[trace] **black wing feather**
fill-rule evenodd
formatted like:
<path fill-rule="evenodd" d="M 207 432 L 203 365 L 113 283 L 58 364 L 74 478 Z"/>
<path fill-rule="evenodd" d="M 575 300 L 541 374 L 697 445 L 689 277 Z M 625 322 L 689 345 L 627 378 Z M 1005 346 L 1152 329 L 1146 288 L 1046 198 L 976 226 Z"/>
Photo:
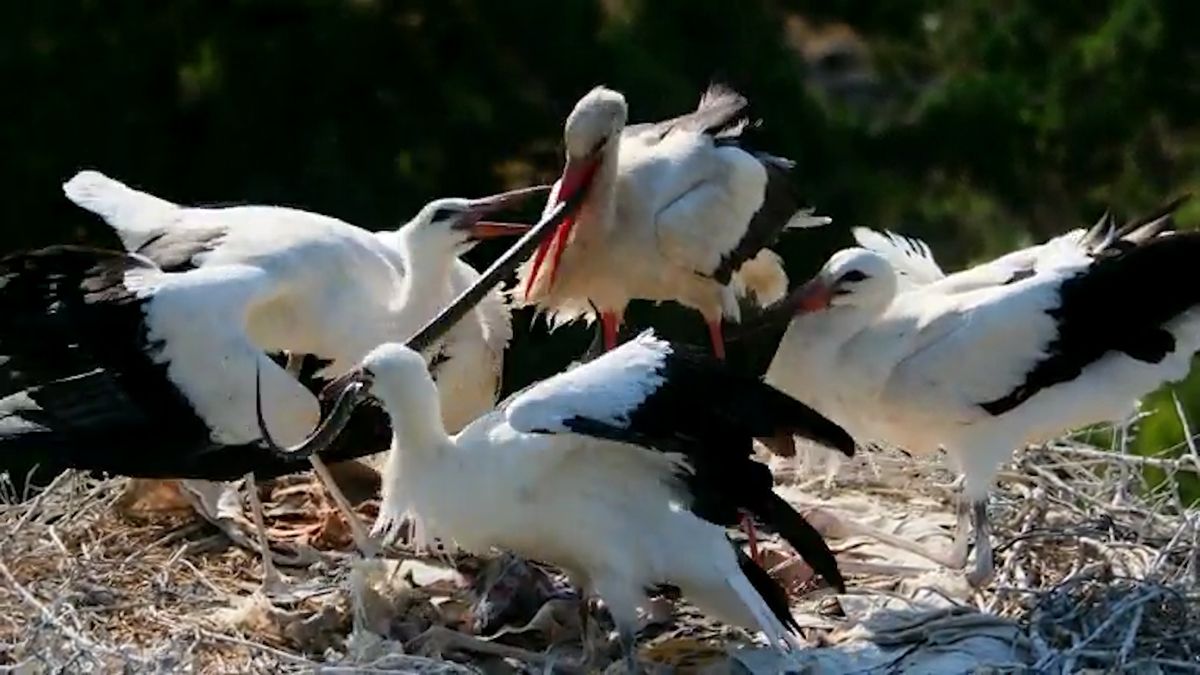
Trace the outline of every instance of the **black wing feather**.
<path fill-rule="evenodd" d="M 1175 339 L 1165 326 L 1172 320 L 1200 304 L 1200 285 L 1195 282 L 1195 266 L 1200 260 L 1200 233 L 1184 232 L 1158 236 L 1139 243 L 1109 249 L 1092 264 L 1061 284 L 1059 304 L 1047 312 L 1057 323 L 1057 336 L 1047 349 L 1047 355 L 1027 373 L 1021 385 L 1002 397 L 979 404 L 991 415 L 1000 415 L 1022 404 L 1041 390 L 1079 377 L 1083 369 L 1110 353 L 1122 353 L 1146 363 L 1157 363 L 1176 349 Z"/>
<path fill-rule="evenodd" d="M 103 471 L 128 476 L 229 480 L 252 471 L 263 479 L 308 469 L 308 460 L 281 458 L 258 444 L 224 445 L 211 442 L 210 431 L 167 376 L 166 365 L 153 361 L 158 346 L 148 337 L 143 314 L 144 299 L 123 285 L 126 271 L 158 269 L 140 256 L 83 247 L 62 246 L 10 255 L 0 261 L 0 351 L 13 393 L 0 401 L 0 470 L 21 477 L 32 465 L 41 465 L 50 475 L 66 468 Z M 345 432 L 323 456 L 328 461 L 351 459 L 384 450 L 390 440 L 390 424 L 379 406 L 361 406 Z M 324 383 L 314 376 L 320 363 L 306 361 L 310 390 L 318 391 Z"/>
<path fill-rule="evenodd" d="M 798 401 L 754 378 L 734 371 L 696 348 L 673 344 L 668 347 L 658 371 L 662 381 L 621 424 L 576 415 L 563 422 L 572 432 L 686 456 L 688 466 L 675 476 L 692 500 L 688 508 L 699 517 L 722 526 L 737 526 L 742 510 L 749 511 L 768 529 L 776 531 L 832 585 L 841 588 L 845 585 L 832 554 L 818 532 L 773 491 L 773 477 L 767 466 L 752 459 L 753 439 L 789 434 L 800 435 L 852 455 L 855 442 L 843 429 Z"/>

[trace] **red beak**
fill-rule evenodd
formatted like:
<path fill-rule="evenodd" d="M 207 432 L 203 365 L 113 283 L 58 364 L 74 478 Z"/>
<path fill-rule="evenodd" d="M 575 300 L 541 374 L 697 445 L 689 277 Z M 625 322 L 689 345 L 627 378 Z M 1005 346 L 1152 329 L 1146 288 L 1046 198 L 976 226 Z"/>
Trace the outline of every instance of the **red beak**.
<path fill-rule="evenodd" d="M 555 204 L 561 203 L 582 195 L 589 188 L 602 158 L 598 156 L 580 160 L 568 158 L 561 178 Z M 549 250 L 554 248 L 554 255 L 550 269 L 550 285 L 554 282 L 559 264 L 567 241 L 574 227 L 577 207 L 574 211 L 566 214 L 558 226 L 553 236 L 542 243 L 536 252 L 530 276 L 528 277 L 524 293 L 527 298 Z"/>
<path fill-rule="evenodd" d="M 829 308 L 833 295 L 833 289 L 819 278 L 814 278 L 792 293 L 791 303 L 796 309 L 797 314 L 809 313 Z"/>

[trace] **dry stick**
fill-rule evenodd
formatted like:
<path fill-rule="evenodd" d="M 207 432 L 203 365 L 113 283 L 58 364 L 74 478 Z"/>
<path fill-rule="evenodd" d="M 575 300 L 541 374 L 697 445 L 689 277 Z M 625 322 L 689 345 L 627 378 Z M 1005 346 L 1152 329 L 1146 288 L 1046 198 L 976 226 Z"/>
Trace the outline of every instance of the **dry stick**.
<path fill-rule="evenodd" d="M 1184 671 L 1200 673 L 1200 664 L 1193 662 L 1189 662 L 1157 657 L 1145 657 L 1128 663 L 1128 667 L 1131 671 L 1137 667 L 1143 664 L 1165 666 Z"/>
<path fill-rule="evenodd" d="M 1172 397 L 1176 412 L 1181 425 L 1191 458 L 1196 467 L 1200 469 L 1200 451 L 1198 451 L 1190 426 L 1187 416 L 1177 395 L 1172 389 Z"/>
<path fill-rule="evenodd" d="M 1044 448 L 1051 452 L 1088 458 L 1113 463 L 1126 463 L 1146 467 L 1158 468 L 1167 471 L 1186 471 L 1194 473 L 1200 473 L 1200 462 L 1189 456 L 1172 459 L 1120 454 L 1073 445 L 1063 444 L 1047 444 Z"/>
<path fill-rule="evenodd" d="M 1141 606 L 1161 595 L 1161 590 L 1154 589 L 1140 597 L 1135 597 L 1127 599 L 1117 604 L 1112 610 L 1108 618 L 1080 642 L 1075 645 L 1063 655 L 1064 658 L 1073 660 L 1083 649 L 1120 620 L 1123 614 L 1130 609 Z M 1034 670 L 1040 670 L 1039 666 L 1044 664 L 1034 665 Z"/>
<path fill-rule="evenodd" d="M 197 635 L 207 640 L 221 642 L 258 650 L 284 660 L 312 667 L 318 665 L 307 658 L 260 643 L 206 629 L 200 626 L 173 622 L 156 611 L 150 615 L 153 620 L 169 628 L 177 630 L 191 630 Z"/>
<path fill-rule="evenodd" d="M 131 553 L 124 559 L 123 563 L 127 564 L 136 558 L 139 558 L 152 549 L 160 547 L 179 539 L 190 535 L 204 528 L 204 524 L 196 522 L 192 522 L 171 531 L 159 538 Z"/>
<path fill-rule="evenodd" d="M 1134 646 L 1136 636 L 1144 615 L 1144 604 L 1140 604 L 1136 607 L 1135 612 L 1118 653 L 1118 663 L 1123 666 L 1127 663 L 1128 657 Z"/>
<path fill-rule="evenodd" d="M 65 471 L 54 478 L 50 484 L 36 496 L 28 506 L 26 511 L 10 531 L 9 536 L 11 537 L 17 534 L 39 509 L 42 503 L 46 498 L 50 494 L 67 478 L 72 475 L 72 471 Z"/>
<path fill-rule="evenodd" d="M 1185 518 L 1175 533 L 1166 545 L 1160 549 L 1149 567 L 1149 571 L 1156 573 L 1165 561 L 1167 556 L 1176 546 L 1184 533 L 1192 529 L 1191 518 Z"/>
<path fill-rule="evenodd" d="M 16 579 L 2 559 L 0 559 L 0 576 L 4 577 L 8 584 L 21 596 L 23 600 L 40 614 L 45 622 L 55 628 L 71 641 L 92 652 L 99 653 L 143 664 L 149 664 L 146 660 L 134 654 L 127 654 L 115 649 L 105 646 L 94 641 L 66 625 L 61 621 L 42 603 Z"/>

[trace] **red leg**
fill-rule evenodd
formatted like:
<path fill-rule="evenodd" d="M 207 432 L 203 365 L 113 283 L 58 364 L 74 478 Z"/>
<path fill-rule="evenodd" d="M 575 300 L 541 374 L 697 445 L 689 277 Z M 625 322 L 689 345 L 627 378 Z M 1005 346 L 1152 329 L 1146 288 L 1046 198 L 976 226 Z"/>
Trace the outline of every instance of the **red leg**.
<path fill-rule="evenodd" d="M 616 347 L 617 340 L 617 335 L 621 320 L 620 314 L 613 312 L 602 312 L 601 316 L 604 350 L 609 351 Z"/>
<path fill-rule="evenodd" d="M 752 517 L 746 512 L 742 510 L 741 517 L 741 526 L 748 538 L 748 544 L 750 557 L 757 563 L 761 564 L 761 559 L 758 550 L 756 532 Z"/>
<path fill-rule="evenodd" d="M 707 321 L 708 328 L 714 356 L 721 361 L 725 360 L 725 349 L 722 332 L 721 319 L 714 321 Z"/>

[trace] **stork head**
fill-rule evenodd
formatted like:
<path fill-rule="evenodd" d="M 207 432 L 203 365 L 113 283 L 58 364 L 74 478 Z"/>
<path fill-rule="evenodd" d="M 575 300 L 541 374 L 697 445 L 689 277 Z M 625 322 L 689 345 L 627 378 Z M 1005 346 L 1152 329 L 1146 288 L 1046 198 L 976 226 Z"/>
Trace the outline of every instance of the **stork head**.
<path fill-rule="evenodd" d="M 401 235 L 412 244 L 415 251 L 442 251 L 456 255 L 464 253 L 483 239 L 520 235 L 530 230 L 530 225 L 485 219 L 492 213 L 519 204 L 532 196 L 545 194 L 549 190 L 548 186 L 538 186 L 505 192 L 477 199 L 445 198 L 432 201 L 423 207 L 416 216 L 401 228 Z"/>
<path fill-rule="evenodd" d="M 814 278 L 792 293 L 785 302 L 789 303 L 797 313 L 808 313 L 832 308 L 849 307 L 872 311 L 881 311 L 894 299 L 897 289 L 896 273 L 887 259 L 875 252 L 862 248 L 847 248 L 833 255 Z"/>
<path fill-rule="evenodd" d="M 416 409 L 420 412 L 427 407 L 426 399 L 437 403 L 437 392 L 426 362 L 420 353 L 402 344 L 389 342 L 381 344 L 366 355 L 360 364 L 328 383 L 320 394 L 322 400 L 341 400 L 344 391 L 361 389 L 360 397 L 370 395 L 381 401 L 388 410 L 405 410 Z M 440 412 L 437 418 L 440 422 Z"/>
<path fill-rule="evenodd" d="M 552 239 L 546 241 L 539 247 L 526 282 L 525 292 L 527 296 L 535 281 L 548 252 L 553 248 L 555 252 L 550 269 L 550 282 L 553 283 L 560 259 L 574 226 L 576 215 L 607 154 L 614 151 L 627 120 L 627 104 L 622 94 L 599 85 L 593 89 L 578 102 L 567 119 L 564 130 L 564 140 L 566 151 L 566 163 L 557 187 L 556 203 L 573 202 Z"/>
<path fill-rule="evenodd" d="M 564 131 L 564 139 L 568 161 L 593 158 L 604 151 L 609 141 L 618 136 L 626 124 L 628 109 L 624 96 L 620 93 L 599 85 L 581 98 L 567 118 Z"/>
<path fill-rule="evenodd" d="M 259 428 L 266 443 L 278 452 L 301 457 L 320 452 L 330 446 L 348 422 L 355 407 L 363 401 L 372 397 L 382 403 L 392 420 L 394 433 L 411 441 L 445 439 L 437 390 L 424 359 L 419 353 L 399 343 L 384 343 L 367 354 L 360 364 L 331 381 L 319 394 L 322 401 L 334 401 L 318 427 L 309 437 L 292 447 L 279 447 L 273 440 L 262 416 L 261 389 L 257 393 L 256 402 Z"/>

